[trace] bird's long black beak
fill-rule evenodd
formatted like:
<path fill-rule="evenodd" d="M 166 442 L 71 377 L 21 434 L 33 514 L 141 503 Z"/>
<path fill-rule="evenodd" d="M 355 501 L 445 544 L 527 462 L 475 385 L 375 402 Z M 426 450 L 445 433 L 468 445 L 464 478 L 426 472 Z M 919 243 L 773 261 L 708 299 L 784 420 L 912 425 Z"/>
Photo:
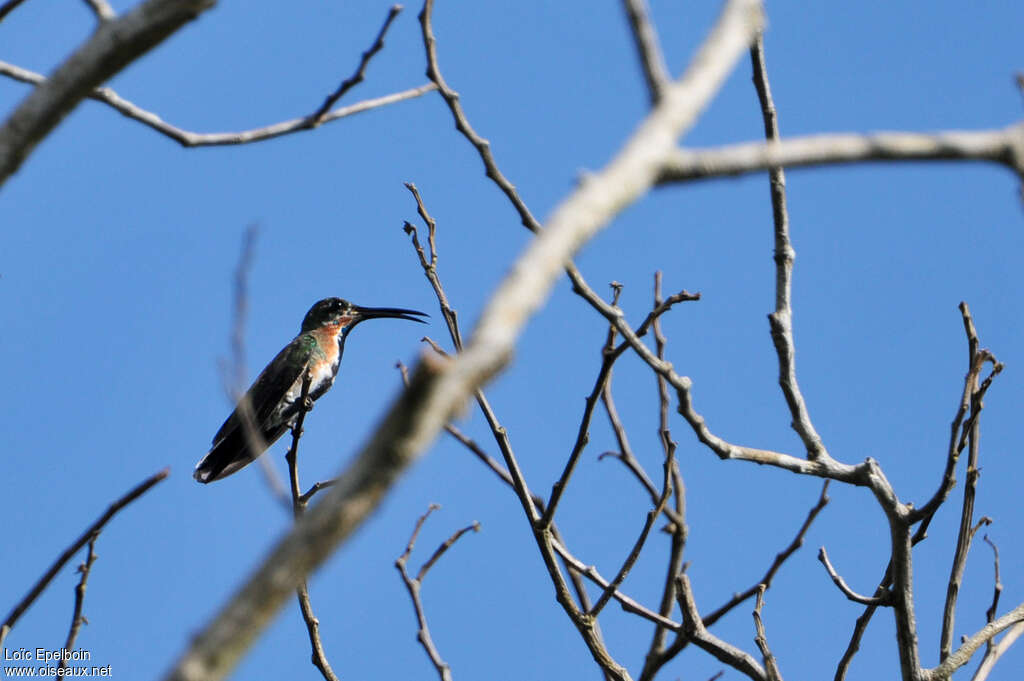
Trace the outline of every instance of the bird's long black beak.
<path fill-rule="evenodd" d="M 353 306 L 353 310 L 359 314 L 358 321 L 377 318 L 395 318 L 418 322 L 425 323 L 424 319 L 418 318 L 429 316 L 425 313 L 415 310 L 399 308 L 369 307 Z"/>

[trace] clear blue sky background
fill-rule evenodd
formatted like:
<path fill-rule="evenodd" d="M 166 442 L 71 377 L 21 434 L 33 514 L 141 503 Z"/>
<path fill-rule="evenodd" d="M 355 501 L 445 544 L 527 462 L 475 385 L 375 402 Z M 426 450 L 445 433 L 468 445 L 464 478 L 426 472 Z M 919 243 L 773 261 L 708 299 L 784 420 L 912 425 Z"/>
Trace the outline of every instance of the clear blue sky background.
<path fill-rule="evenodd" d="M 415 181 L 439 225 L 440 271 L 466 331 L 529 236 L 459 134 L 437 94 L 250 147 L 187 150 L 95 102 L 83 103 L 0 191 L 0 354 L 3 358 L 1 611 L 14 604 L 58 553 L 116 497 L 151 473 L 170 465 L 172 477 L 119 516 L 100 537 L 79 643 L 120 679 L 156 679 L 290 524 L 254 466 L 214 486 L 197 486 L 189 472 L 230 409 L 217 361 L 228 356 L 233 273 L 245 225 L 260 224 L 246 335 L 251 376 L 292 337 L 309 305 L 326 295 L 431 312 L 430 327 L 380 320 L 353 333 L 337 384 L 310 415 L 300 457 L 304 483 L 329 477 L 356 451 L 400 387 L 394 361 L 415 362 L 423 332 L 451 345 L 401 224 L 417 216 L 403 181 Z M 1024 347 L 1021 294 L 1024 241 L 1017 181 L 1005 170 L 978 164 L 933 163 L 794 171 L 787 175 L 796 263 L 794 297 L 798 368 L 814 421 L 834 456 L 849 463 L 877 457 L 902 499 L 922 503 L 938 483 L 968 353 L 956 303 L 970 302 L 982 339 L 1007 365 L 986 399 L 978 512 L 995 518 L 988 532 L 1002 550 L 1003 612 L 1024 599 L 1024 550 L 1020 496 Z M 462 447 L 443 437 L 393 491 L 378 514 L 312 579 L 311 588 L 329 658 L 343 680 L 432 678 L 406 594 L 392 565 L 429 502 L 443 504 L 422 533 L 414 567 L 458 526 L 481 522 L 429 575 L 423 593 L 435 641 L 457 679 L 599 678 L 585 647 L 560 609 L 514 496 Z M 703 297 L 666 317 L 670 360 L 694 381 L 695 402 L 715 432 L 733 442 L 800 453 L 779 388 L 766 316 L 773 306 L 772 226 L 766 176 L 660 189 L 625 213 L 581 252 L 577 262 L 595 289 L 620 280 L 628 318 L 638 324 L 650 306 L 652 272 L 664 270 L 666 290 L 702 291 Z M 1001 127 L 1021 118 L 1024 102 L 1011 77 L 1024 67 L 1024 5 L 944 3 L 768 3 L 767 60 L 783 133 Z M 535 214 L 545 217 L 584 170 L 601 168 L 644 115 L 648 101 L 619 2 L 441 2 L 434 15 L 441 65 L 469 115 Z M 109 83 L 122 95 L 181 127 L 208 132 L 250 128 L 309 113 L 352 70 L 386 15 L 387 3 L 222 3 Z M 821 482 L 715 458 L 676 417 L 672 423 L 687 487 L 690 574 L 703 612 L 757 581 L 806 516 Z M 870 593 L 888 558 L 885 520 L 866 490 L 832 487 L 832 501 L 770 591 L 763 617 L 786 679 L 830 678 L 861 609 L 839 595 L 814 557 L 822 544 L 853 588 Z M 523 335 L 516 362 L 487 389 L 533 489 L 546 495 L 561 469 L 599 362 L 605 324 L 562 283 Z M 601 413 L 558 519 L 574 553 L 612 575 L 643 523 L 646 499 L 619 464 L 596 457 L 616 445 Z M 81 1 L 30 0 L 0 24 L 0 59 L 48 73 L 93 29 L 93 19 Z M 914 554 L 922 660 L 933 666 L 962 488 Z M 425 83 L 416 4 L 403 12 L 350 102 Z M 299 612 L 290 602 L 233 677 L 317 679 Z M 696 146 L 757 139 L 763 131 L 746 59 L 684 142 Z M 652 475 L 659 474 L 655 381 L 629 354 L 615 373 L 616 396 L 638 455 Z M 59 647 L 66 633 L 75 578 L 70 565 L 12 632 L 7 647 Z M 679 74 L 717 13 L 719 4 L 652 2 L 672 73 Z M 992 553 L 979 537 L 968 562 L 956 636 L 980 629 L 992 594 Z M 652 627 L 612 606 L 601 619 L 612 655 L 637 674 Z M 849 679 L 898 675 L 891 614 L 876 615 Z M 657 535 L 623 588 L 653 607 L 662 582 L 667 539 Z M 707 679 L 723 665 L 691 649 L 663 670 L 663 678 Z M 715 632 L 754 654 L 751 604 L 738 608 Z M 992 679 L 1021 679 L 1024 655 L 1019 649 L 1003 659 Z M 7 115 L 30 90 L 3 80 L 0 108 Z M 478 413 L 459 424 L 497 455 Z M 283 473 L 283 440 L 268 454 Z"/>

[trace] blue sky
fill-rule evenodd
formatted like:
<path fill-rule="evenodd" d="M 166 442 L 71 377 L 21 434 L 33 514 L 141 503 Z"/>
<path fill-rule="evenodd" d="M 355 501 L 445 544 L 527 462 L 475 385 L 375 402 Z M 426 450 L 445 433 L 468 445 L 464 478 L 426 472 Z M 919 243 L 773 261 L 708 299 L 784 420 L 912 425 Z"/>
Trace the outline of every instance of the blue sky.
<path fill-rule="evenodd" d="M 0 352 L 5 359 L 0 572 L 5 613 L 65 546 L 119 494 L 166 465 L 172 476 L 113 521 L 99 539 L 79 644 L 121 679 L 156 678 L 290 524 L 254 466 L 214 486 L 197 486 L 189 474 L 230 409 L 218 363 L 229 354 L 233 271 L 246 225 L 259 224 L 247 333 L 250 376 L 292 338 L 311 303 L 328 296 L 431 312 L 429 328 L 384 320 L 363 325 L 351 336 L 337 384 L 309 416 L 299 458 L 305 484 L 332 476 L 362 443 L 401 384 L 393 363 L 415 361 L 424 331 L 450 348 L 434 299 L 401 225 L 418 217 L 403 182 L 415 181 L 439 226 L 440 272 L 465 331 L 529 237 L 434 94 L 306 132 L 249 146 L 188 150 L 94 102 L 85 102 L 44 142 L 0 192 Z M 1003 169 L 978 164 L 920 163 L 791 171 L 787 183 L 796 265 L 794 300 L 798 371 L 814 422 L 833 455 L 846 462 L 877 458 L 902 499 L 922 503 L 937 486 L 968 355 L 957 304 L 969 302 L 983 343 L 1007 365 L 986 398 L 977 515 L 989 515 L 1002 558 L 1002 612 L 1024 600 L 1019 488 L 1024 364 L 1020 264 L 1024 259 L 1019 183 Z M 544 679 L 597 674 L 588 653 L 558 605 L 515 497 L 462 447 L 443 437 L 393 491 L 378 514 L 312 578 L 311 589 L 329 659 L 343 679 L 430 678 L 435 674 L 417 643 L 412 607 L 392 564 L 428 503 L 442 504 L 421 535 L 414 567 L 454 530 L 478 519 L 482 532 L 464 538 L 427 577 L 423 596 L 435 641 L 457 679 Z M 695 402 L 715 432 L 733 442 L 800 453 L 781 394 L 766 318 L 774 303 L 771 213 L 765 175 L 660 189 L 627 210 L 576 258 L 592 287 L 623 282 L 622 306 L 636 325 L 648 311 L 653 271 L 664 270 L 666 292 L 684 288 L 704 294 L 665 317 L 669 360 L 694 382 Z M 831 131 L 987 129 L 1019 121 L 1024 102 L 1012 79 L 1024 66 L 1020 4 L 937 2 L 923 10 L 917 3 L 768 3 L 767 59 L 783 136 Z M 601 168 L 646 112 L 647 98 L 619 2 L 442 2 L 434 10 L 441 66 L 476 126 L 536 216 L 546 216 L 584 170 Z M 224 3 L 110 81 L 118 93 L 181 127 L 206 132 L 256 127 L 311 112 L 353 69 L 386 15 L 387 3 Z M 676 416 L 673 430 L 687 487 L 690 577 L 705 613 L 755 582 L 794 533 L 819 493 L 820 481 L 716 459 Z M 831 487 L 831 502 L 769 592 L 763 618 L 786 678 L 830 678 L 861 610 L 839 595 L 814 557 L 821 544 L 854 589 L 871 592 L 888 559 L 885 519 L 866 490 Z M 522 337 L 514 363 L 487 390 L 534 491 L 547 494 L 561 470 L 600 361 L 605 325 L 562 281 Z M 557 519 L 575 555 L 613 575 L 644 521 L 646 498 L 618 464 L 596 457 L 616 445 L 601 413 Z M 48 73 L 93 29 L 84 3 L 30 0 L 0 24 L 0 60 Z M 958 488 L 914 555 L 922 662 L 933 666 L 962 489 Z M 425 83 L 416 5 L 403 12 L 349 103 Z M 699 146 L 756 139 L 763 133 L 747 60 L 742 62 L 684 143 Z M 315 678 L 303 624 L 292 602 L 244 660 L 234 678 Z M 629 353 L 617 364 L 614 392 L 637 454 L 653 476 L 660 472 L 655 384 Z M 7 647 L 59 647 L 66 633 L 75 578 L 70 565 L 11 633 Z M 671 71 L 679 74 L 718 12 L 718 4 L 651 2 Z M 969 555 L 956 635 L 980 629 L 992 595 L 992 552 L 979 540 Z M 650 634 L 650 625 L 610 606 L 601 620 L 611 653 L 637 675 Z M 848 679 L 898 673 L 890 613 L 878 614 Z M 623 588 L 644 603 L 657 604 L 667 540 L 656 535 Z M 708 678 L 723 665 L 689 649 L 660 678 Z M 756 654 L 746 604 L 716 626 L 716 634 Z M 1019 649 L 1004 657 L 991 679 L 1020 679 L 1024 656 Z M 6 114 L 28 93 L 27 86 L 0 80 L 0 109 Z M 498 455 L 480 415 L 471 411 L 459 425 Z M 268 454 L 283 473 L 284 440 Z"/>

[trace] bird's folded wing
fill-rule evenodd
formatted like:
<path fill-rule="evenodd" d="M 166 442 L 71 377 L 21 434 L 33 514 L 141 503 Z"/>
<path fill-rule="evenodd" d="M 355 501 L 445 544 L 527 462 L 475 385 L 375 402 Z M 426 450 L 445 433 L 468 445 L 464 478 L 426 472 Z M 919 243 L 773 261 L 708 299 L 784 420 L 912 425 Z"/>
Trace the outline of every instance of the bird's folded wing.
<path fill-rule="evenodd" d="M 248 399 L 253 417 L 253 425 L 261 432 L 276 424 L 269 424 L 268 421 L 283 398 L 306 369 L 316 345 L 315 339 L 306 333 L 297 337 L 278 353 L 274 359 L 263 371 L 250 388 L 243 399 Z M 213 446 L 240 427 L 242 423 L 238 408 L 236 408 L 217 432 L 212 441 Z"/>

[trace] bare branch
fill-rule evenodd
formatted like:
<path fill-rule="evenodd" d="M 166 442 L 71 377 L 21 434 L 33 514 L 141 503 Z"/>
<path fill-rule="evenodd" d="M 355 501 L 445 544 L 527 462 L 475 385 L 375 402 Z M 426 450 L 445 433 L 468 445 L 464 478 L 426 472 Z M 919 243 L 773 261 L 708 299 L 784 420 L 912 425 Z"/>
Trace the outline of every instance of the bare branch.
<path fill-rule="evenodd" d="M 993 549 L 994 559 L 994 586 L 992 604 L 986 612 L 986 620 L 990 623 L 994 621 L 998 607 L 999 600 L 1003 587 L 1000 575 L 1000 565 L 998 548 L 995 543 L 990 540 L 987 534 L 982 538 Z M 990 640 L 989 651 L 992 647 Z"/>
<path fill-rule="evenodd" d="M 160 43 L 184 25 L 213 5 L 213 0 L 147 0 L 116 20 L 101 23 L 91 37 L 58 67 L 51 78 L 32 90 L 0 128 L 0 185 L 15 172 L 39 142 L 85 97 L 100 84 Z"/>
<path fill-rule="evenodd" d="M 925 678 L 929 681 L 947 681 L 957 669 L 966 664 L 974 653 L 979 648 L 1001 632 L 1024 621 L 1024 602 L 1011 611 L 987 625 L 964 641 L 959 648 L 948 655 L 939 666 L 925 671 Z"/>
<path fill-rule="evenodd" d="M 857 619 L 850 641 L 838 665 L 833 681 L 843 681 L 855 655 L 859 650 L 860 641 L 878 606 L 869 604 Z M 891 557 L 888 565 L 874 593 L 875 598 L 887 597 L 891 593 L 889 589 L 893 582 L 893 562 Z M 910 541 L 912 547 L 927 537 L 927 529 L 934 515 L 929 515 L 918 525 Z"/>
<path fill-rule="evenodd" d="M 75 589 L 75 598 L 73 614 L 68 634 L 62 650 L 69 651 L 73 650 L 81 625 L 88 622 L 87 618 L 82 614 L 87 583 L 93 564 L 97 557 L 95 553 L 95 543 L 99 535 L 97 533 L 92 535 L 88 543 L 88 550 L 86 559 L 79 566 L 80 579 Z M 67 660 L 62 656 L 57 670 L 63 670 L 67 668 Z M 61 677 L 62 673 L 58 671 L 56 676 Z"/>
<path fill-rule="evenodd" d="M 111 504 L 103 514 L 90 526 L 63 552 L 23 598 L 13 608 L 0 626 L 0 646 L 21 615 L 28 609 L 72 556 L 80 549 L 92 540 L 119 511 L 137 499 L 168 476 L 170 469 L 165 469 L 149 477 Z"/>
<path fill-rule="evenodd" d="M 301 612 L 307 628 L 307 632 L 311 647 L 311 662 L 320 672 L 326 681 L 338 681 L 338 677 L 334 672 L 326 657 L 319 631 L 319 621 L 313 610 L 307 584 L 304 580 L 296 589 L 296 593 Z"/>
<path fill-rule="evenodd" d="M 950 427 L 950 437 L 946 460 L 946 466 L 939 487 L 932 498 L 911 515 L 911 522 L 921 519 L 930 518 L 947 499 L 956 482 L 955 471 L 960 455 L 967 444 L 971 433 L 980 416 L 982 399 L 994 377 L 1001 372 L 1002 366 L 988 350 L 980 349 L 980 342 L 968 305 L 962 301 L 959 306 L 968 343 L 968 369 L 964 379 L 964 385 L 958 408 Z M 988 377 L 979 385 L 980 374 L 986 362 L 992 364 L 992 369 Z"/>
<path fill-rule="evenodd" d="M 610 332 L 607 340 L 602 349 L 602 362 L 593 388 L 585 400 L 585 405 L 574 444 L 561 475 L 554 485 L 546 510 L 539 523 L 538 528 L 544 529 L 549 528 L 562 496 L 582 452 L 589 440 L 589 428 L 593 412 L 610 376 L 612 367 L 619 354 L 615 354 L 612 349 L 613 337 Z M 663 508 L 665 504 L 661 503 L 658 508 Z M 601 597 L 606 602 L 607 598 Z"/>
<path fill-rule="evenodd" d="M 620 590 L 616 590 L 613 594 L 613 598 L 619 602 L 624 611 L 632 613 L 673 631 L 682 631 L 682 625 L 647 608 Z M 608 588 L 610 581 L 603 577 L 596 568 L 585 564 L 573 555 L 564 545 L 561 541 L 556 539 L 552 544 L 553 548 L 566 563 L 572 566 L 575 571 L 584 575 L 594 583 L 604 589 Z"/>
<path fill-rule="evenodd" d="M 350 90 L 361 82 L 365 75 L 371 59 L 384 47 L 384 37 L 395 18 L 402 9 L 401 5 L 391 5 L 377 38 L 368 50 L 364 52 L 359 60 L 359 65 L 354 74 L 342 81 L 337 90 L 328 95 L 321 106 L 309 116 L 309 126 L 314 127 L 322 123 L 324 118 L 335 104 Z"/>
<path fill-rule="evenodd" d="M 430 568 L 462 535 L 471 530 L 479 532 L 479 523 L 475 523 L 456 532 L 445 542 L 441 544 L 431 557 L 421 568 L 415 578 L 411 578 L 407 572 L 406 565 L 418 535 L 428 516 L 441 507 L 436 504 L 431 504 L 426 513 L 419 518 L 404 552 L 394 563 L 399 572 L 411 598 L 419 627 L 417 637 L 438 673 L 441 681 L 451 681 L 450 667 L 441 657 L 432 640 L 420 594 L 423 579 Z"/>
<path fill-rule="evenodd" d="M 704 624 L 709 627 L 734 608 L 756 594 L 761 584 L 770 589 L 775 576 L 787 559 L 803 546 L 806 535 L 815 519 L 830 501 L 827 492 L 830 481 L 825 480 L 818 498 L 816 502 L 809 511 L 804 521 L 790 544 L 776 555 L 772 563 L 758 583 L 752 586 L 745 591 L 735 595 L 726 603 L 714 611 L 703 617 Z"/>
<path fill-rule="evenodd" d="M 985 681 L 989 676 L 994 666 L 1005 652 L 1015 643 L 1018 638 L 1024 635 L 1024 622 L 1021 622 L 1008 629 L 998 643 L 990 647 L 972 678 L 971 681 Z"/>
<path fill-rule="evenodd" d="M 337 477 L 323 481 L 319 481 L 315 483 L 304 493 L 299 498 L 300 502 L 305 506 L 316 493 L 337 484 L 338 480 Z"/>
<path fill-rule="evenodd" d="M 688 536 L 688 528 L 685 521 L 686 507 L 685 487 L 678 462 L 673 460 L 671 469 L 672 483 L 674 490 L 674 514 L 676 518 L 668 529 L 671 534 L 669 553 L 658 614 L 669 616 L 676 600 L 675 578 L 683 569 L 683 554 Z M 662 376 L 655 374 L 658 395 L 659 433 L 665 456 L 674 458 L 677 444 L 672 438 L 669 426 L 670 410 L 670 394 L 667 383 Z M 665 627 L 657 625 L 644 660 L 640 681 L 650 681 L 671 656 L 664 648 L 669 630 Z M 656 317 L 652 323 L 658 359 L 664 360 L 667 340 L 662 330 L 660 318 Z M 663 304 L 662 287 L 662 274 L 660 270 L 654 274 L 654 305 L 656 309 Z"/>
<path fill-rule="evenodd" d="M 1019 176 L 1024 174 L 1024 122 L 1001 129 L 982 131 L 943 131 L 931 133 L 887 132 L 868 134 L 828 134 L 789 138 L 781 141 L 740 143 L 709 149 L 678 149 L 665 159 L 656 183 L 662 184 L 760 172 L 776 167 L 790 168 L 881 161 L 953 160 L 990 162 L 1004 165 Z"/>
<path fill-rule="evenodd" d="M 766 587 L 762 584 L 758 590 L 755 608 L 753 612 L 753 616 L 755 624 L 756 634 L 755 641 L 762 654 L 767 677 L 769 681 L 782 681 L 781 674 L 775 657 L 768 646 L 765 629 L 762 619 L 761 614 L 764 604 L 764 595 Z"/>
<path fill-rule="evenodd" d="M 798 384 L 795 365 L 795 343 L 793 334 L 791 296 L 793 263 L 796 255 L 789 237 L 789 218 L 786 197 L 785 173 L 781 167 L 772 167 L 769 176 L 774 228 L 774 259 L 776 266 L 776 308 L 769 316 L 772 337 L 779 363 L 779 384 L 785 397 L 792 419 L 791 425 L 803 442 L 810 460 L 818 459 L 827 451 L 811 420 L 808 409 Z M 772 97 L 765 63 L 763 33 L 760 33 L 750 51 L 754 81 L 761 107 L 766 139 L 776 141 L 780 138 L 775 106 Z"/>
<path fill-rule="evenodd" d="M 416 576 L 416 581 L 421 583 L 430 569 L 464 534 L 471 531 L 476 532 L 480 532 L 480 522 L 474 521 L 471 525 L 461 528 L 454 533 L 438 547 L 428 560 L 422 565 Z"/>
<path fill-rule="evenodd" d="M 955 466 L 961 452 L 968 442 L 968 437 L 977 414 L 964 418 L 971 407 L 972 395 L 985 392 L 1001 367 L 989 351 L 979 349 L 980 344 L 967 303 L 960 303 L 960 309 L 968 342 L 969 366 L 959 407 L 950 429 L 950 441 L 945 472 L 939 488 L 930 500 L 919 509 L 910 509 L 905 520 L 909 523 L 919 523 L 910 541 L 912 546 L 926 538 L 928 528 L 935 513 L 947 497 L 955 482 Z M 837 668 L 834 681 L 843 681 L 854 656 L 859 649 L 860 641 L 874 613 L 876 606 L 868 606 L 856 622 L 851 639 Z M 891 559 L 873 596 L 880 597 L 888 594 L 894 578 L 893 563 Z M 993 362 L 993 369 L 987 378 L 975 389 L 980 371 L 985 362 Z"/>
<path fill-rule="evenodd" d="M 693 643 L 722 662 L 734 668 L 755 681 L 767 681 L 768 677 L 764 669 L 747 653 L 716 637 L 707 630 L 700 617 L 693 595 L 688 576 L 681 573 L 677 578 L 677 589 L 679 604 L 683 614 L 684 629 Z"/>
<path fill-rule="evenodd" d="M 231 132 L 199 133 L 183 129 L 166 122 L 157 114 L 142 108 L 123 98 L 110 88 L 102 87 L 93 90 L 86 94 L 87 98 L 106 104 L 128 118 L 141 123 L 179 143 L 183 147 L 223 146 L 238 145 L 258 142 L 286 135 L 310 130 L 310 116 L 300 117 L 257 128 Z M 317 126 L 367 111 L 418 97 L 437 89 L 433 83 L 423 85 L 380 97 L 364 100 L 351 105 L 340 107 L 322 115 L 318 121 Z M 39 85 L 47 81 L 43 75 L 0 61 L 0 74 L 22 82 Z"/>
<path fill-rule="evenodd" d="M 588 614 L 593 617 L 597 616 L 621 585 L 638 558 L 641 551 L 657 518 L 661 515 L 673 490 L 671 479 L 671 472 L 675 463 L 674 450 L 670 449 L 664 463 L 664 479 L 662 492 L 655 507 L 647 513 L 645 523 L 639 536 L 615 577 L 606 588 Z"/>
<path fill-rule="evenodd" d="M 404 184 L 412 194 L 417 204 L 418 212 L 428 226 L 429 260 L 425 254 L 419 242 L 415 226 L 405 221 L 404 231 L 410 235 L 425 275 L 430 282 L 435 294 L 456 350 L 461 352 L 462 346 L 462 340 L 458 325 L 458 315 L 449 302 L 440 281 L 437 270 L 438 254 L 436 244 L 436 223 L 427 210 L 416 186 L 409 181 Z"/>
<path fill-rule="evenodd" d="M 385 35 L 394 20 L 403 9 L 401 5 L 395 4 L 391 8 L 373 44 L 363 53 L 357 70 L 352 76 L 344 80 L 335 91 L 328 96 L 323 103 L 314 113 L 309 116 L 309 126 L 314 127 L 319 125 L 324 117 L 336 103 L 349 90 L 363 81 L 366 69 L 373 56 L 383 48 Z"/>
<path fill-rule="evenodd" d="M 221 364 L 227 393 L 231 404 L 236 405 L 246 443 L 251 451 L 264 452 L 268 446 L 255 422 L 251 401 L 246 391 L 247 369 L 245 338 L 245 325 L 248 312 L 249 292 L 249 274 L 254 257 L 258 228 L 255 224 L 250 224 L 243 233 L 242 246 L 234 278 L 233 319 L 230 338 L 231 356 L 230 368 L 223 360 Z M 293 503 L 269 457 L 257 457 L 268 491 L 286 510 L 292 510 Z"/>
<path fill-rule="evenodd" d="M 808 514 L 793 540 L 787 547 L 777 554 L 763 577 L 755 584 L 743 592 L 735 594 L 730 600 L 715 610 L 701 617 L 704 627 L 710 627 L 739 605 L 757 594 L 762 584 L 766 589 L 770 588 L 774 577 L 787 559 L 802 546 L 805 536 L 814 520 L 820 512 L 830 501 L 827 492 L 830 481 L 826 480 L 817 501 Z M 648 656 L 642 677 L 650 680 L 662 666 L 681 652 L 689 643 L 689 639 L 684 635 L 679 635 L 672 644 L 655 657 Z M 678 576 L 678 570 L 673 577 Z"/>
<path fill-rule="evenodd" d="M 554 540 L 552 544 L 553 549 L 565 563 L 572 577 L 584 575 L 604 590 L 611 583 L 602 577 L 593 567 L 585 565 L 567 550 L 553 523 L 551 530 Z M 449 424 L 444 428 L 477 456 L 509 486 L 513 487 L 513 481 L 507 471 L 496 461 L 485 453 L 478 444 L 455 427 Z M 680 625 L 665 617 L 657 614 L 644 607 L 617 589 L 612 596 L 620 602 L 624 610 L 646 618 L 673 631 L 679 630 Z M 583 607 L 589 609 L 585 590 L 574 582 L 574 588 L 579 596 Z M 539 515 L 544 513 L 544 500 L 533 495 L 532 500 Z M 400 361 L 397 366 L 402 373 L 404 380 L 408 381 L 407 370 Z"/>
<path fill-rule="evenodd" d="M 609 457 L 619 459 L 634 476 L 647 492 L 653 504 L 657 505 L 660 495 L 658 490 L 632 451 L 623 425 L 619 417 L 611 391 L 611 380 L 609 376 L 601 396 L 607 414 L 620 448 L 617 452 L 612 451 L 604 452 L 597 457 L 599 461 Z M 684 524 L 682 515 L 675 510 L 667 507 L 662 510 L 673 524 Z"/>
<path fill-rule="evenodd" d="M 651 105 L 657 105 L 661 99 L 664 91 L 671 79 L 660 46 L 656 30 L 649 17 L 649 10 L 646 0 L 623 0 L 623 7 L 628 18 L 635 45 L 648 89 Z"/>
<path fill-rule="evenodd" d="M 672 523 L 681 526 L 686 525 L 681 514 L 659 503 L 660 493 L 632 452 L 625 429 L 617 412 L 611 390 L 611 367 L 601 393 L 601 397 L 620 448 L 620 452 L 605 452 L 599 456 L 598 461 L 610 455 L 620 459 L 646 489 L 654 505 L 662 507 L 662 511 Z M 636 331 L 636 337 L 645 335 L 650 328 L 658 323 L 660 316 L 668 311 L 679 302 L 700 300 L 700 294 L 691 294 L 684 290 L 670 296 L 665 300 L 661 300 L 659 288 L 654 307 Z M 610 345 L 617 327 L 613 324 L 610 329 L 610 334 L 604 352 L 605 361 L 614 362 L 629 346 L 629 342 L 623 342 L 612 349 Z M 666 451 L 666 457 L 670 456 L 667 423 L 667 410 L 661 415 L 662 423 L 659 433 Z M 676 493 L 682 493 L 682 488 L 680 484 L 676 489 Z M 617 310 L 615 306 L 618 291 L 616 291 L 616 298 L 611 305 Z M 663 338 L 659 346 L 663 352 Z M 656 282 L 660 280 L 656 274 Z M 671 578 L 675 577 L 674 571 Z"/>
<path fill-rule="evenodd" d="M 825 548 L 821 547 L 818 554 L 818 559 L 824 566 L 832 580 L 844 595 L 851 601 L 865 605 L 877 606 L 882 605 L 889 605 L 891 599 L 886 596 L 867 597 L 856 593 L 846 584 L 844 579 L 836 572 L 829 560 Z"/>
<path fill-rule="evenodd" d="M 949 458 L 955 465 L 955 459 L 963 448 L 963 440 L 965 435 L 968 443 L 968 456 L 966 477 L 957 542 L 954 554 L 944 607 L 940 645 L 940 661 L 944 661 L 951 653 L 956 606 L 971 541 L 976 530 L 972 530 L 973 516 L 977 482 L 980 472 L 978 465 L 980 441 L 979 416 L 983 406 L 983 398 L 993 378 L 1003 367 L 987 350 L 978 350 L 979 340 L 966 302 L 961 302 L 960 307 L 963 317 L 969 345 L 969 370 L 965 381 L 964 396 L 956 419 L 962 419 L 965 405 L 964 401 L 969 397 L 970 417 L 963 425 L 960 442 L 955 455 L 951 452 Z M 990 360 L 993 365 L 992 373 L 980 387 L 978 381 L 982 366 Z"/>

